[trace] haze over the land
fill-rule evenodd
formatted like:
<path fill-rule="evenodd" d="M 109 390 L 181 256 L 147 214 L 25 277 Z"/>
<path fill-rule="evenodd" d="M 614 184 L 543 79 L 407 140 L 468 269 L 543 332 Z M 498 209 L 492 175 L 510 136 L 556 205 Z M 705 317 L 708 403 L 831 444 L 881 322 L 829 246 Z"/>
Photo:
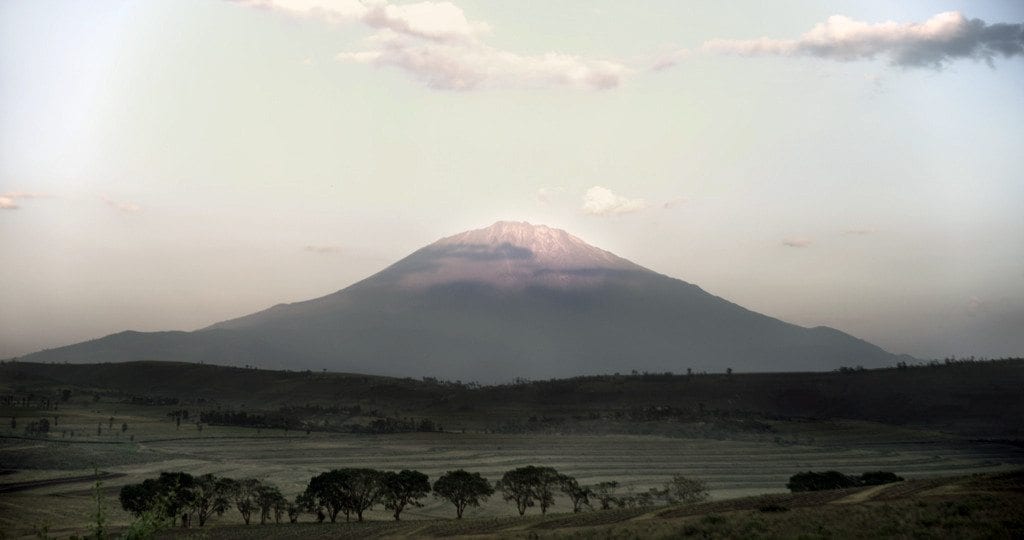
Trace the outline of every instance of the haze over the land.
<path fill-rule="evenodd" d="M 1024 5 L 1018 2 L 836 3 L 749 3 L 726 9 L 715 3 L 558 2 L 529 5 L 477 1 L 398 3 L 341 1 L 175 2 L 7 1 L 0 8 L 0 358 L 126 330 L 192 330 L 282 303 L 318 297 L 355 283 L 438 238 L 510 218 L 559 227 L 646 268 L 699 285 L 709 292 L 756 311 L 804 326 L 828 325 L 895 352 L 925 357 L 953 355 L 1020 355 L 1024 350 L 1024 187 L 1020 147 L 1024 134 Z"/>

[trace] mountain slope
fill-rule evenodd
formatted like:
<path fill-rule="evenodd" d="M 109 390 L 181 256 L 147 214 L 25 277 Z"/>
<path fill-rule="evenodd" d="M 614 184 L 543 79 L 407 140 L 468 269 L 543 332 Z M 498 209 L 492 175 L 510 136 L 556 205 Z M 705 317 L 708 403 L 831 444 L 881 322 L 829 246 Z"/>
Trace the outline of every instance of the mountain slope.
<path fill-rule="evenodd" d="M 869 343 L 830 328 L 804 328 L 759 314 L 709 294 L 696 286 L 651 271 L 588 244 L 564 231 L 522 223 L 499 222 L 490 227 L 448 237 L 417 251 L 379 273 L 348 288 L 314 300 L 278 306 L 190 333 L 122 334 L 29 356 L 30 360 L 78 361 L 156 359 L 336 370 L 405 376 L 427 375 L 455 379 L 489 381 L 631 371 L 739 370 L 746 371 L 820 371 L 847 365 L 879 366 L 895 363 L 894 356 Z"/>

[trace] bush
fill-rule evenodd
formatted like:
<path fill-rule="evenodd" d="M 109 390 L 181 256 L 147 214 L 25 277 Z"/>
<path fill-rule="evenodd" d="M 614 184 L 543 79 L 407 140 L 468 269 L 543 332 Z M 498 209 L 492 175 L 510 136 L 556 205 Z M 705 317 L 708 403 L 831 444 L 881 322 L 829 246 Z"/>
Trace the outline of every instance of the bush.
<path fill-rule="evenodd" d="M 864 473 L 859 477 L 859 484 L 865 486 L 874 486 L 903 481 L 904 479 L 892 472 L 884 471 L 873 471 Z"/>
<path fill-rule="evenodd" d="M 837 471 L 815 472 L 810 471 L 802 473 L 798 473 L 792 476 L 786 486 L 792 492 L 801 492 L 826 490 L 847 488 L 857 486 L 859 482 L 857 479 L 843 474 Z"/>
<path fill-rule="evenodd" d="M 792 492 L 800 492 L 839 489 L 862 486 L 874 486 L 903 481 L 903 478 L 891 472 L 885 471 L 874 471 L 864 473 L 858 477 L 843 474 L 837 471 L 815 472 L 809 471 L 803 473 L 799 473 L 792 476 L 786 486 Z"/>

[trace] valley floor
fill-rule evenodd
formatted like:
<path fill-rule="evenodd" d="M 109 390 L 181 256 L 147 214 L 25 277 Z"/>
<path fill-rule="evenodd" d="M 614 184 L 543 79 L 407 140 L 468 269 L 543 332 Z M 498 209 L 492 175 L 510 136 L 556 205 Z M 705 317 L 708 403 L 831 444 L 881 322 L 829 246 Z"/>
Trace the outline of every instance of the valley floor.
<path fill-rule="evenodd" d="M 675 473 L 707 480 L 716 504 L 728 510 L 732 498 L 770 493 L 783 494 L 788 477 L 798 471 L 835 469 L 850 473 L 888 469 L 910 479 L 1004 471 L 1024 465 L 1024 449 L 1006 444 L 966 442 L 921 432 L 857 423 L 832 422 L 804 426 L 788 440 L 688 439 L 663 436 L 445 433 L 375 435 L 280 433 L 224 427 L 225 433 L 216 435 L 217 427 L 206 428 L 202 436 L 164 437 L 108 444 L 85 441 L 78 443 L 11 438 L 1 439 L 0 452 L 3 464 L 23 467 L 0 476 L 0 529 L 11 538 L 45 531 L 62 537 L 87 532 L 95 511 L 93 470 L 81 466 L 92 462 L 107 475 L 100 481 L 109 525 L 116 528 L 130 524 L 132 517 L 120 509 L 117 498 L 120 486 L 174 470 L 239 478 L 253 476 L 275 484 L 290 498 L 302 490 L 310 477 L 329 468 L 352 466 L 394 470 L 405 468 L 419 469 L 435 479 L 446 470 L 464 468 L 495 480 L 506 470 L 529 464 L 544 464 L 576 477 L 583 485 L 612 480 L 619 482 L 623 493 L 644 491 L 662 484 Z M 309 523 L 288 527 L 230 529 L 242 521 L 234 509 L 212 521 L 216 534 L 289 534 L 301 528 L 303 535 L 331 534 L 357 526 L 358 536 L 371 531 L 413 534 L 412 523 L 426 520 L 422 534 L 462 533 L 450 520 L 453 512 L 449 504 L 429 498 L 425 507 L 406 511 L 407 524 L 394 524 L 382 509 L 368 514 L 375 524 L 328 529 Z M 495 496 L 479 508 L 467 510 L 468 523 L 502 523 L 501 534 L 510 534 L 538 518 L 518 519 L 512 506 Z M 569 516 L 567 523 L 629 519 L 648 514 L 653 510 L 626 509 Z M 564 511 L 569 502 L 559 499 L 553 510 Z M 670 525 L 659 520 L 638 526 Z"/>

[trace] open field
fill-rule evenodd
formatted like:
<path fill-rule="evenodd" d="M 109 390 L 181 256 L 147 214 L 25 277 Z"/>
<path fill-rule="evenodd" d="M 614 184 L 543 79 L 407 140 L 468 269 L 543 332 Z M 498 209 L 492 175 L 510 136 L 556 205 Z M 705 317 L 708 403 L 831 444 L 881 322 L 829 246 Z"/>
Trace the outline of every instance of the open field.
<path fill-rule="evenodd" d="M 688 384 L 683 377 L 668 380 L 625 378 L 614 397 L 579 397 L 589 387 L 617 384 L 615 380 L 583 381 L 575 396 L 548 394 L 543 385 L 476 389 L 426 382 L 328 374 L 311 376 L 321 390 L 296 394 L 307 400 L 329 403 L 331 376 L 340 379 L 335 404 L 362 407 L 359 416 L 344 412 L 344 421 L 358 424 L 384 417 L 426 416 L 447 426 L 443 431 L 376 434 L 195 423 L 195 415 L 204 410 L 243 407 L 253 413 L 275 410 L 283 401 L 273 399 L 273 373 L 241 369 L 236 376 L 266 378 L 252 393 L 267 396 L 265 408 L 236 388 L 237 380 L 213 380 L 209 386 L 221 385 L 219 399 L 201 385 L 191 398 L 166 380 L 120 379 L 115 365 L 103 365 L 114 389 L 52 377 L 65 367 L 81 375 L 81 366 L 46 366 L 38 371 L 12 371 L 10 365 L 0 366 L 1 383 L 12 400 L 0 407 L 0 521 L 5 536 L 33 535 L 41 529 L 60 536 L 85 533 L 95 511 L 92 472 L 107 473 L 101 484 L 111 527 L 124 527 L 133 519 L 118 506 L 119 487 L 168 471 L 260 478 L 276 485 L 290 498 L 303 489 L 311 475 L 339 466 L 421 470 L 435 480 L 444 471 L 463 467 L 496 481 L 504 471 L 529 464 L 552 466 L 586 484 L 612 480 L 621 483 L 620 493 L 643 492 L 678 473 L 708 481 L 713 501 L 700 512 L 731 513 L 736 497 L 784 493 L 788 477 L 799 471 L 836 469 L 849 474 L 888 469 L 909 481 L 865 496 L 861 502 L 899 502 L 949 482 L 935 478 L 1013 470 L 1024 465 L 1024 451 L 1012 422 L 980 414 L 977 425 L 964 429 L 964 412 L 950 411 L 927 422 L 882 422 L 859 417 L 789 416 L 754 409 L 755 398 L 744 398 L 744 408 L 727 408 L 710 398 L 689 412 L 651 404 L 688 402 L 663 387 Z M 580 525 L 610 527 L 619 515 L 642 516 L 651 512 L 634 508 L 572 516 L 518 518 L 513 506 L 494 496 L 481 507 L 466 510 L 476 533 L 514 535 L 523 530 L 603 536 L 616 528 L 575 531 Z M 416 530 L 393 524 L 381 508 L 367 514 L 377 534 L 457 534 L 450 505 L 431 498 L 423 508 L 411 508 L 402 515 Z M 641 536 L 671 533 L 676 526 L 705 528 L 710 524 L 692 521 L 689 508 L 653 518 L 634 531 Z M 943 366 L 923 373 L 961 387 L 973 393 L 971 378 L 952 373 L 957 366 Z M 304 516 L 301 534 L 367 533 L 361 524 L 323 529 Z M 232 534 L 241 518 L 234 509 L 212 520 L 218 536 Z M 735 374 L 716 383 L 727 389 L 766 384 Z M 48 434 L 27 436 L 24 427 L 45 418 L 52 424 Z M 813 379 L 836 385 L 859 375 L 815 374 Z M 794 520 L 806 505 L 786 499 L 793 511 L 772 520 Z M 746 522 L 724 520 L 721 531 L 741 532 Z M 310 375 L 284 374 L 285 384 L 309 383 Z M 926 388 L 916 387 L 913 398 L 927 407 Z M 559 498 L 552 511 L 566 512 L 569 501 Z M 1006 398 L 1008 408 L 1019 407 L 1020 394 Z M 512 422 L 519 428 L 503 432 L 492 427 Z M 186 366 L 201 373 L 228 368 Z M 179 423 L 175 414 L 190 409 L 191 417 Z M 291 535 L 296 528 L 264 529 Z M 710 375 L 695 384 L 712 386 Z M 891 377 L 904 376 L 894 370 L 882 370 Z M 878 372 L 867 372 L 868 376 L 885 382 Z M 562 417 L 559 422 L 528 419 Z M 831 502 L 819 497 L 812 506 Z M 66 400 L 55 397 L 69 389 Z M 37 406 L 26 405 L 30 394 Z"/>

